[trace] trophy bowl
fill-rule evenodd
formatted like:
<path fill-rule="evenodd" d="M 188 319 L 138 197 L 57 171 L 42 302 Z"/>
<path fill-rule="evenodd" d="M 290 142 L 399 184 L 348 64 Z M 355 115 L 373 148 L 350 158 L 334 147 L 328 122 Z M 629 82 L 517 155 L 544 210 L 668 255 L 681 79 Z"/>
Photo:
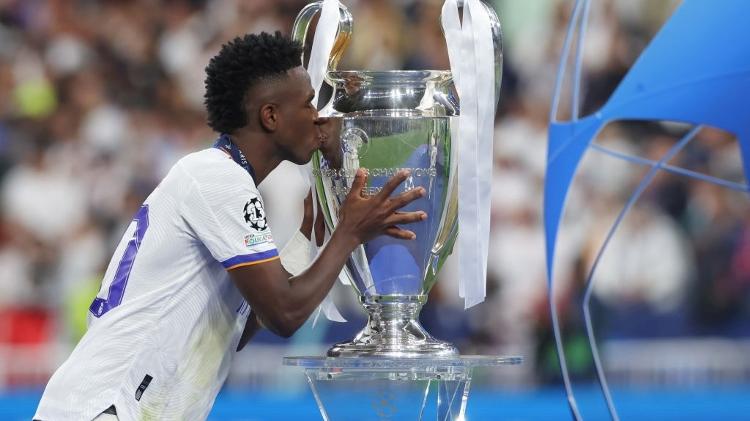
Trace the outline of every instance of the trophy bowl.
<path fill-rule="evenodd" d="M 437 278 L 438 271 L 451 251 L 457 232 L 457 206 L 454 149 L 451 141 L 457 125 L 458 106 L 450 71 L 340 71 L 327 73 L 326 81 L 334 88 L 333 97 L 320 114 L 329 117 L 327 144 L 312 159 L 318 197 L 329 229 L 335 229 L 339 210 L 349 192 L 357 169 L 364 168 L 368 175 L 364 194 L 376 195 L 388 179 L 402 169 L 408 169 L 411 175 L 395 190 L 394 195 L 419 187 L 425 188 L 425 196 L 406 206 L 403 211 L 425 211 L 429 217 L 425 220 L 408 226 L 416 235 L 416 240 L 402 240 L 383 235 L 362 244 L 350 256 L 344 270 L 369 316 L 367 326 L 351 341 L 338 344 L 328 351 L 328 356 L 372 356 L 397 357 L 457 355 L 456 347 L 430 337 L 417 320 L 420 310 Z"/>

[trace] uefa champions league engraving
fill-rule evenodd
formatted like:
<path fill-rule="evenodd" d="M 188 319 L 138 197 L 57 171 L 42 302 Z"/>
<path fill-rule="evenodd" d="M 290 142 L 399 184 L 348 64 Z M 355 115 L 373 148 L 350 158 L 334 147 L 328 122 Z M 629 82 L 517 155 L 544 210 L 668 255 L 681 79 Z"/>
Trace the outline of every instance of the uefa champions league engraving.
<path fill-rule="evenodd" d="M 451 72 L 427 70 L 409 71 L 335 71 L 335 67 L 352 32 L 352 15 L 340 3 L 338 31 L 325 80 L 333 89 L 332 97 L 319 114 L 330 118 L 327 143 L 312 159 L 317 194 L 329 229 L 336 228 L 338 212 L 352 184 L 356 170 L 363 167 L 369 175 L 364 194 L 376 194 L 390 177 L 401 169 L 408 169 L 411 175 L 393 194 L 420 187 L 426 190 L 425 196 L 407 206 L 404 211 L 426 211 L 427 220 L 409 226 L 416 234 L 416 240 L 408 241 L 380 236 L 358 247 L 348 260 L 344 270 L 368 314 L 368 324 L 353 340 L 337 344 L 328 351 L 328 356 L 415 357 L 453 357 L 458 355 L 456 348 L 429 335 L 418 322 L 419 313 L 437 279 L 438 271 L 452 251 L 458 228 L 457 162 L 456 137 L 458 130 L 459 101 Z M 322 1 L 304 7 L 295 21 L 294 37 L 304 43 L 311 21 L 322 6 Z M 492 25 L 497 67 L 501 65 L 499 21 L 491 8 L 485 6 Z"/>

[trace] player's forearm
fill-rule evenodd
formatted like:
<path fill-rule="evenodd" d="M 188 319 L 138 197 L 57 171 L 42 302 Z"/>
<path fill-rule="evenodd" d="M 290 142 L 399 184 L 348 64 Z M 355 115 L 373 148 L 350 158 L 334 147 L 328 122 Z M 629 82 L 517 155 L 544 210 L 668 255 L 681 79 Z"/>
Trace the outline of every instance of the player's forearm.
<path fill-rule="evenodd" d="M 366 173 L 360 169 L 357 173 L 350 192 L 340 210 L 337 228 L 323 251 L 308 269 L 296 276 L 291 276 L 278 261 L 236 268 L 230 271 L 231 276 L 245 298 L 256 311 L 261 322 L 274 333 L 287 337 L 292 335 L 307 319 L 328 293 L 351 253 L 360 243 L 384 234 L 402 240 L 412 240 L 417 238 L 412 231 L 401 229 L 400 225 L 424 221 L 427 216 L 424 211 L 406 212 L 398 210 L 425 194 L 425 190 L 421 187 L 390 197 L 396 188 L 410 175 L 407 171 L 401 171 L 387 182 L 379 193 L 373 196 L 363 196 L 361 192 L 366 184 Z"/>
<path fill-rule="evenodd" d="M 346 231 L 346 227 L 340 227 L 333 234 L 331 239 L 311 266 L 296 276 L 290 275 L 279 262 L 241 267 L 231 270 L 230 274 L 241 293 L 256 314 L 263 326 L 279 336 L 288 337 L 298 330 L 329 292 L 350 254 L 359 243 L 357 237 Z"/>
<path fill-rule="evenodd" d="M 328 293 L 336 280 L 349 256 L 360 243 L 352 236 L 338 230 L 333 233 L 330 240 L 312 265 L 298 275 L 289 278 L 289 287 L 286 304 L 293 325 L 296 325 L 295 330 L 301 326 L 322 301 Z"/>

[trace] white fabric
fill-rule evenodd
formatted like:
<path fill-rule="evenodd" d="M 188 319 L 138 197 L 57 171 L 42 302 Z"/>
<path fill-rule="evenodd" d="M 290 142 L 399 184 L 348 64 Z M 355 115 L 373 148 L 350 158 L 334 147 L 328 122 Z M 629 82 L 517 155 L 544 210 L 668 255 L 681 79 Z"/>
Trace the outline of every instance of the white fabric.
<path fill-rule="evenodd" d="M 495 107 L 494 50 L 490 20 L 484 5 L 478 0 L 464 0 L 463 23 L 459 18 L 457 0 L 446 0 L 443 6 L 441 18 L 445 33 L 451 67 L 460 99 L 459 136 L 458 146 L 459 150 L 458 180 L 459 186 L 459 229 L 457 249 L 459 260 L 459 270 L 462 275 L 459 285 L 459 295 L 465 299 L 465 307 L 468 308 L 483 301 L 486 295 L 486 279 L 490 224 L 490 208 L 492 165 L 492 139 Z"/>
<path fill-rule="evenodd" d="M 339 4 L 338 0 L 324 0 L 319 19 L 314 35 L 310 58 L 307 69 L 311 79 L 311 84 L 315 92 L 315 97 L 312 104 L 317 104 L 318 96 L 325 75 L 328 70 L 328 63 L 335 40 L 338 29 L 339 17 Z"/>
<path fill-rule="evenodd" d="M 310 241 L 298 229 L 287 243 L 280 253 L 281 261 L 285 269 L 291 274 L 296 276 L 303 272 L 311 263 L 309 252 Z"/>
<path fill-rule="evenodd" d="M 300 175 L 299 166 L 289 161 L 282 161 L 258 186 L 265 206 L 269 225 L 273 228 L 273 236 L 275 244 L 281 250 L 299 230 L 304 218 L 304 200 L 308 195 L 310 187 L 306 178 Z"/>
<path fill-rule="evenodd" d="M 338 29 L 339 19 L 339 0 L 324 0 L 315 32 L 307 69 L 311 80 L 311 84 L 315 91 L 314 104 L 318 103 L 319 94 L 328 66 L 329 60 Z M 322 311 L 328 320 L 339 322 L 346 322 L 336 307 L 329 292 L 314 314 L 313 327 L 315 327 Z M 315 182 L 310 164 L 300 167 L 301 174 L 308 179 L 314 191 Z M 309 253 L 311 262 L 319 255 L 321 248 L 317 247 L 316 241 L 311 241 L 309 247 Z M 313 200 L 313 215 L 318 216 L 318 205 L 317 200 Z M 347 283 L 344 277 L 339 277 L 342 283 Z"/>
<path fill-rule="evenodd" d="M 262 226 L 262 209 L 251 209 L 248 205 L 261 199 L 250 175 L 221 150 L 207 149 L 187 156 L 178 162 L 145 202 L 148 207 L 148 225 L 142 237 L 126 281 L 121 303 L 99 317 L 89 314 L 89 329 L 70 356 L 50 379 L 34 418 L 58 421 L 92 419 L 114 403 L 121 421 L 149 419 L 174 420 L 205 420 L 226 376 L 250 309 L 229 277 L 226 267 L 258 263 L 277 253 L 269 229 L 256 229 L 250 225 Z M 139 224 L 134 222 L 126 231 L 108 267 L 98 298 L 112 298 L 112 291 L 118 284 L 115 280 L 125 252 L 137 236 Z M 136 392 L 147 374 L 153 378 L 137 400 Z"/>

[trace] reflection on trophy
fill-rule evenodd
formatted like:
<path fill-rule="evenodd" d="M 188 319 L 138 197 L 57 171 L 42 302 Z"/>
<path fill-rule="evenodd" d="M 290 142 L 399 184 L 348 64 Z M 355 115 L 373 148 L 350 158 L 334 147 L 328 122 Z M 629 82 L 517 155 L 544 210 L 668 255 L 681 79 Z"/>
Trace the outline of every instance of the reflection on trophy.
<path fill-rule="evenodd" d="M 329 229 L 336 228 L 338 211 L 351 187 L 357 168 L 365 168 L 368 174 L 368 183 L 363 194 L 376 194 L 387 180 L 401 169 L 409 169 L 412 175 L 393 194 L 419 187 L 425 188 L 426 196 L 410 205 L 404 211 L 422 210 L 428 214 L 427 220 L 409 226 L 417 235 L 416 240 L 408 241 L 381 236 L 358 247 L 348 260 L 343 275 L 349 279 L 369 317 L 366 327 L 351 341 L 337 344 L 327 352 L 329 356 L 433 357 L 458 355 L 455 346 L 432 338 L 418 322 L 418 315 L 437 279 L 438 271 L 452 251 L 458 228 L 458 212 L 456 143 L 459 109 L 458 98 L 451 71 L 334 71 L 352 31 L 352 16 L 344 5 L 339 4 L 339 25 L 325 80 L 334 89 L 331 98 L 319 114 L 330 119 L 327 144 L 312 159 L 318 197 Z M 323 1 L 308 4 L 300 13 L 293 28 L 294 37 L 304 43 L 312 19 L 321 10 Z M 496 90 L 499 90 L 499 73 L 502 62 L 500 24 L 493 10 L 484 5 L 492 26 L 496 72 Z"/>
<path fill-rule="evenodd" d="M 339 208 L 348 193 L 357 168 L 366 168 L 369 181 L 364 193 L 370 195 L 376 194 L 385 182 L 400 169 L 410 169 L 411 175 L 396 192 L 423 187 L 427 195 L 408 206 L 405 211 L 424 210 L 429 218 L 410 227 L 418 237 L 413 242 L 382 236 L 360 246 L 349 259 L 345 270 L 369 316 L 367 326 L 352 341 L 336 345 L 328 352 L 329 356 L 378 356 L 401 357 L 432 355 L 454 355 L 458 353 L 452 345 L 435 340 L 421 326 L 417 320 L 419 312 L 443 262 L 450 253 L 457 228 L 456 208 L 455 159 L 451 145 L 451 133 L 458 110 L 449 72 L 414 71 L 410 72 L 330 72 L 327 79 L 336 87 L 333 99 L 321 112 L 331 117 L 331 126 L 340 136 L 329 136 L 330 146 L 313 162 L 320 202 L 329 227 L 334 228 Z M 357 81 L 356 88 L 344 89 L 353 80 Z"/>

